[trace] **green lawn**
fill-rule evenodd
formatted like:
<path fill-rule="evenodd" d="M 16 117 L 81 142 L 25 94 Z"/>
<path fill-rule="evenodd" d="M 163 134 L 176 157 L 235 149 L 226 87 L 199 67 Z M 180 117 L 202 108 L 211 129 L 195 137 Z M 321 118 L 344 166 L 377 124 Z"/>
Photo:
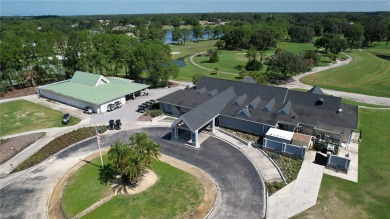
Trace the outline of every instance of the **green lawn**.
<path fill-rule="evenodd" d="M 71 177 L 67 184 L 66 188 L 63 193 L 61 204 L 63 211 L 68 218 L 72 218 L 93 204 L 97 202 L 106 196 L 111 195 L 111 187 L 106 183 L 102 180 L 101 184 L 99 178 L 100 168 L 100 158 L 96 158 L 89 163 L 87 163 L 78 171 Z M 104 163 L 107 163 L 107 158 L 108 157 L 104 156 Z"/>
<path fill-rule="evenodd" d="M 65 126 L 61 124 L 63 113 L 46 107 L 41 105 L 24 100 L 17 100 L 0 104 L 0 136 L 8 135 L 27 131 L 45 128 L 56 127 L 60 127 Z M 79 123 L 80 119 L 72 116 L 71 122 L 67 125 L 70 126 Z"/>
<path fill-rule="evenodd" d="M 206 51 L 209 49 L 214 48 L 212 49 L 217 48 L 214 46 L 217 40 L 202 40 L 198 42 L 187 42 L 184 44 L 169 44 L 170 47 L 172 52 L 180 52 L 180 54 L 175 55 L 171 56 L 174 58 L 172 59 L 178 59 L 176 58 L 188 56 L 193 54 Z"/>
<path fill-rule="evenodd" d="M 245 57 L 245 51 L 230 51 L 222 50 L 221 53 L 220 57 L 219 62 L 215 63 L 210 63 L 208 62 L 209 58 L 208 56 L 198 57 L 194 57 L 194 61 L 198 64 L 204 67 L 211 69 L 215 69 L 215 67 L 218 67 L 220 71 L 228 72 L 231 73 L 235 73 L 238 75 L 239 71 L 237 68 L 238 65 L 246 66 L 247 60 Z"/>
<path fill-rule="evenodd" d="M 150 189 L 138 194 L 129 196 L 125 195 L 116 196 L 112 199 L 84 217 L 85 218 L 185 218 L 201 204 L 204 194 L 203 186 L 195 177 L 187 173 L 162 162 L 154 162 L 152 166 L 155 173 L 158 175 L 159 179 Z M 64 211 L 68 217 L 73 217 L 102 198 L 109 193 L 110 185 L 101 184 L 99 180 L 99 167 L 95 166 L 100 164 L 99 158 L 92 160 L 91 164 L 87 164 L 82 167 L 71 180 L 64 192 L 62 203 Z"/>
<path fill-rule="evenodd" d="M 390 180 L 390 162 L 389 158 L 390 150 L 390 135 L 384 133 L 390 133 L 390 124 L 386 121 L 390 121 L 390 111 L 384 110 L 375 110 L 359 109 L 359 127 L 362 131 L 362 141 L 359 147 L 359 164 L 358 183 L 355 183 L 328 175 L 324 175 L 321 186 L 318 200 L 315 206 L 299 215 L 300 218 L 310 218 L 322 217 L 325 215 L 331 215 L 337 218 L 387 218 L 390 214 L 390 188 L 389 184 Z"/>
<path fill-rule="evenodd" d="M 390 61 L 379 57 L 376 54 L 386 55 L 390 55 L 390 50 L 379 49 L 375 48 L 371 48 L 363 51 L 355 50 L 348 54 L 353 58 L 353 61 L 347 65 L 331 69 L 315 74 L 309 75 L 301 79 L 302 83 L 313 85 L 317 84 L 325 88 L 369 95 L 386 97 L 390 97 Z"/>

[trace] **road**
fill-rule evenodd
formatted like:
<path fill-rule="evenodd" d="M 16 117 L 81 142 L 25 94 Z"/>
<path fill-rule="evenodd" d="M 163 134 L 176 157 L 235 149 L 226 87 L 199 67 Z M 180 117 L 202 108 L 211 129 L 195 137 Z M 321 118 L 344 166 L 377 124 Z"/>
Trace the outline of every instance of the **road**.
<path fill-rule="evenodd" d="M 167 140 L 169 137 L 170 127 L 155 127 L 142 129 L 150 134 L 153 139 L 162 146 L 162 153 L 176 158 L 196 166 L 203 170 L 211 176 L 217 184 L 218 190 L 218 196 L 216 205 L 209 218 L 260 218 L 264 213 L 265 204 L 264 199 L 265 195 L 260 176 L 253 164 L 237 149 L 229 144 L 217 139 L 211 137 L 203 143 L 200 149 L 193 148 Z M 60 152 L 48 160 L 26 171 L 14 174 L 0 180 L 0 218 L 47 218 L 47 201 L 50 194 L 57 181 L 73 166 L 80 160 L 96 151 L 97 147 L 95 138 L 75 145 Z M 129 135 L 140 130 L 138 129 L 131 130 L 118 132 L 112 131 L 108 134 L 102 135 L 102 148 L 107 147 L 116 140 L 128 140 Z"/>

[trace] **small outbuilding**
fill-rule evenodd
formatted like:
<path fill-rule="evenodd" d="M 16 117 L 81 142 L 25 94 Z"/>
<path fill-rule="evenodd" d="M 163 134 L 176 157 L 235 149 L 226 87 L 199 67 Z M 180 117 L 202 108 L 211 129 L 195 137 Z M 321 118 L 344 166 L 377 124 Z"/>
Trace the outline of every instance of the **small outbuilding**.
<path fill-rule="evenodd" d="M 77 71 L 70 80 L 66 80 L 38 87 L 37 89 L 40 96 L 82 109 L 89 106 L 96 113 L 102 113 L 107 111 L 107 105 L 111 104 L 119 100 L 123 104 L 125 104 L 127 100 L 134 98 L 138 94 L 144 92 L 150 85 L 135 83 L 131 80 L 114 77 L 105 77 L 102 75 L 78 71 Z"/>

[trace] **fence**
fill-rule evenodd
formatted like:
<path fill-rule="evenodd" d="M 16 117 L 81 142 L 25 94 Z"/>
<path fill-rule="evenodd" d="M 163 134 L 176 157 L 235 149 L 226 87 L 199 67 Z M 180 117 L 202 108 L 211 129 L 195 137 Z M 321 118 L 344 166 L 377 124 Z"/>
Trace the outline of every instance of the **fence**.
<path fill-rule="evenodd" d="M 332 168 L 343 171 L 347 173 L 349 168 L 350 163 L 350 159 L 333 155 L 330 153 L 328 153 L 327 156 L 327 162 L 326 167 Z"/>
<path fill-rule="evenodd" d="M 303 147 L 290 144 L 288 144 L 264 138 L 263 143 L 263 148 L 270 149 L 274 151 L 278 152 L 291 156 L 297 157 L 302 159 L 305 157 L 306 149 L 307 149 L 305 146 Z"/>

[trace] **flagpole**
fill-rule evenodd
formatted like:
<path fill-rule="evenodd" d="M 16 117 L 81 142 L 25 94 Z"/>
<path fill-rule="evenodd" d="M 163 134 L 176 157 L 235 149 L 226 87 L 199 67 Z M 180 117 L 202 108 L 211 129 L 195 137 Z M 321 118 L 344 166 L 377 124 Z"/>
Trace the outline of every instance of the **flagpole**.
<path fill-rule="evenodd" d="M 103 162 L 101 149 L 100 144 L 100 136 L 97 129 L 96 123 L 95 122 L 95 127 L 97 140 L 99 149 L 100 156 L 102 167 L 103 170 L 104 168 L 104 164 Z"/>

